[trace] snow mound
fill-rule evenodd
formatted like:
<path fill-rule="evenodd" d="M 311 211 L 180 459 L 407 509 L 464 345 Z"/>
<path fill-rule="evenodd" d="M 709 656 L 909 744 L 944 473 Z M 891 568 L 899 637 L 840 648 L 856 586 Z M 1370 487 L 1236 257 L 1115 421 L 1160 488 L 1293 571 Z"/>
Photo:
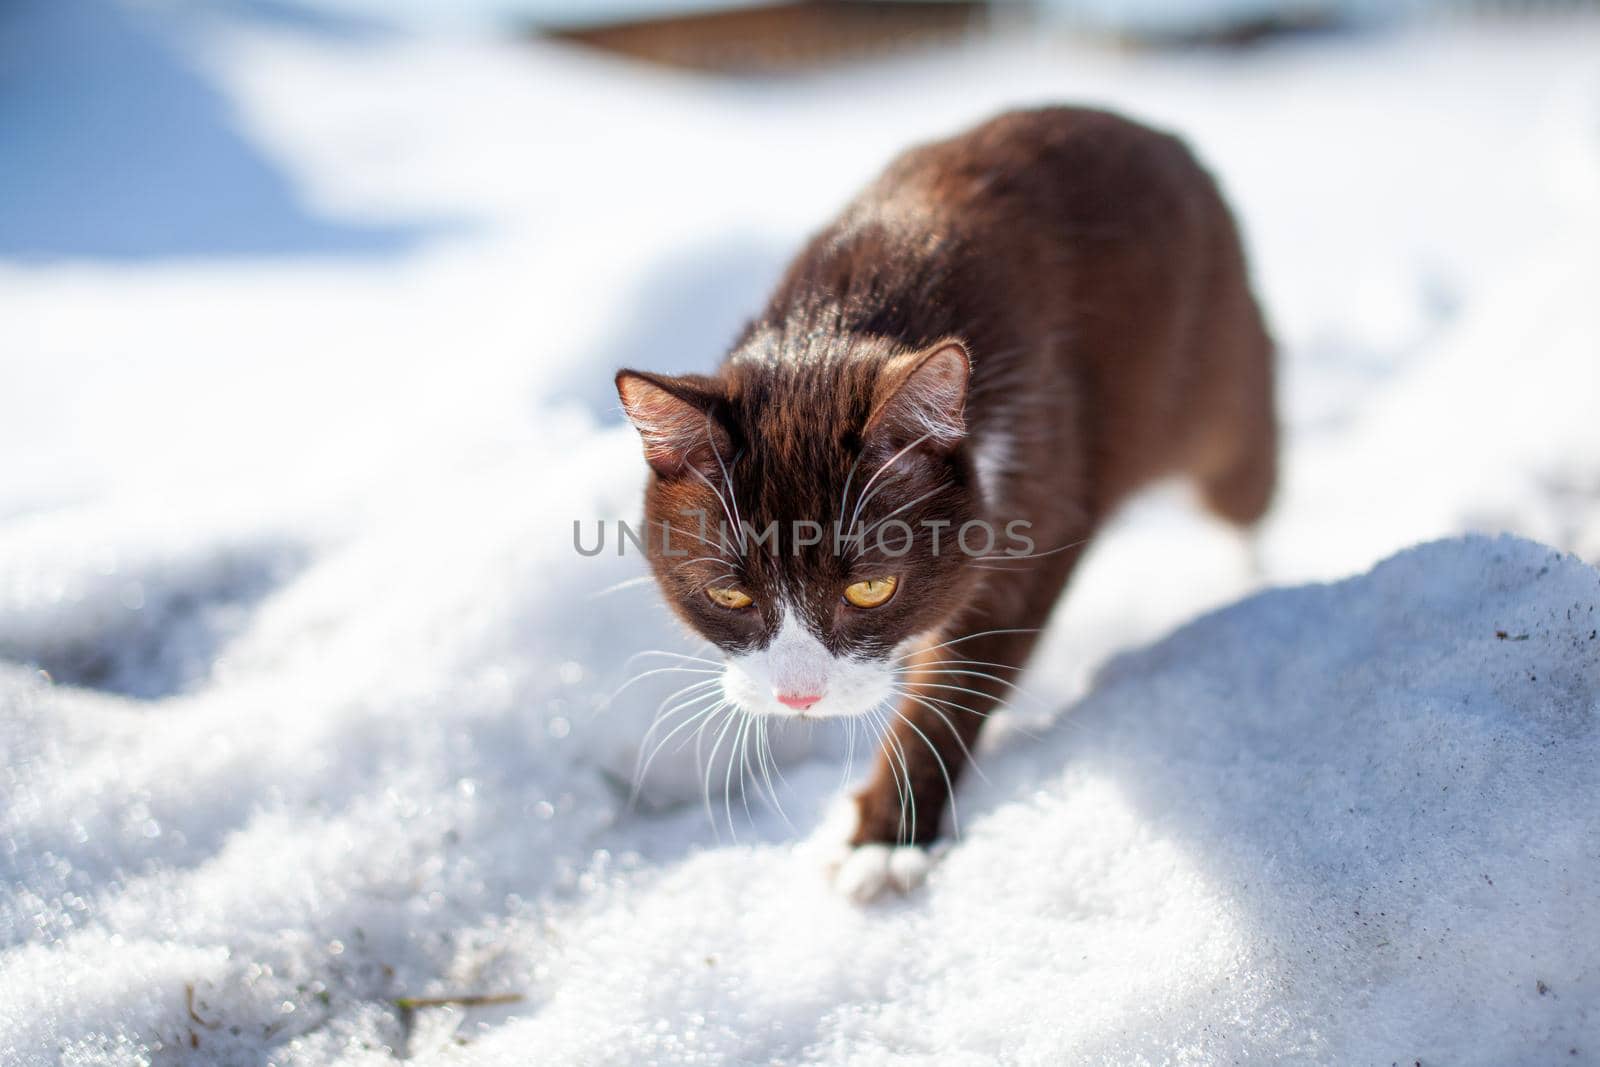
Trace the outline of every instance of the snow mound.
<path fill-rule="evenodd" d="M 214 813 L 168 806 L 157 841 L 191 830 L 206 844 L 91 879 L 73 877 L 95 821 L 124 817 L 84 794 L 52 829 L 36 817 L 72 786 L 29 791 L 26 756 L 10 773 L 0 1022 L 16 1062 L 145 1062 L 165 1055 L 205 1062 L 378 1062 L 397 1052 L 440 1063 L 522 1064 L 533 1048 L 548 1062 L 1214 1061 L 1262 1057 L 1348 1062 L 1546 1062 L 1600 1051 L 1600 973 L 1590 951 L 1600 930 L 1600 728 L 1600 572 L 1575 558 L 1520 539 L 1471 537 L 1410 549 L 1351 581 L 1261 593 L 1108 664 L 1085 700 L 1037 736 L 1000 735 L 962 798 L 963 835 L 913 897 L 859 910 L 828 889 L 808 842 L 655 849 L 648 842 L 692 840 L 698 813 L 630 814 L 593 783 L 595 768 L 529 758 L 523 768 L 548 780 L 516 784 L 493 773 L 525 756 L 489 751 L 433 758 L 481 763 L 480 778 L 441 792 L 409 757 L 412 778 L 328 812 L 312 801 L 257 812 L 227 836 L 205 831 Z M 812 760 L 790 768 L 789 806 L 815 807 L 837 783 L 836 769 Z M 8 678 L 7 701 L 82 716 L 87 697 Z M 402 1007 L 398 997 L 516 993 L 511 1004 Z M 587 813 L 534 810 L 563 774 Z"/>
<path fill-rule="evenodd" d="M 1347 1062 L 1542 1062 L 1600 1051 L 1600 976 L 1590 950 L 1600 929 L 1600 821 L 1592 803 L 1600 765 L 1600 573 L 1578 561 L 1525 541 L 1474 538 L 1416 548 L 1349 582 L 1266 593 L 1190 625 L 1151 649 L 1116 660 L 1073 714 L 1037 742 L 1017 741 L 992 754 L 986 772 L 997 787 L 969 793 L 966 838 L 936 869 L 923 896 L 862 914 L 829 897 L 801 859 L 780 850 L 708 852 L 646 881 L 617 877 L 524 975 L 539 992 L 540 1009 L 494 1033 L 480 1048 L 487 1062 L 514 1062 L 518 1048 L 550 1049 L 557 1060 L 796 1061 L 1222 1062 L 1258 1057 Z"/>

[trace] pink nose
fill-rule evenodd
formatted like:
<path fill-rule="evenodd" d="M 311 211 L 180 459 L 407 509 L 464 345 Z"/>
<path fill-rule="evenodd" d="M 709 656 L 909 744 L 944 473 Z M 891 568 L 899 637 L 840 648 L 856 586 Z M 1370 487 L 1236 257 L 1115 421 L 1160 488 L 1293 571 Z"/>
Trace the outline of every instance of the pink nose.
<path fill-rule="evenodd" d="M 800 694 L 777 692 L 775 697 L 780 703 L 797 710 L 806 710 L 822 699 L 822 694 Z"/>

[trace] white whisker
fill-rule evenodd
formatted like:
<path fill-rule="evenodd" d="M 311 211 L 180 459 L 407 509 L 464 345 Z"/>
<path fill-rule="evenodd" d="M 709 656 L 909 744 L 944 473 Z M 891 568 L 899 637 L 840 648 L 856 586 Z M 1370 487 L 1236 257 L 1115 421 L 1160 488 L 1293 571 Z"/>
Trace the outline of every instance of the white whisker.
<path fill-rule="evenodd" d="M 910 718 L 896 709 L 895 713 L 898 719 L 918 735 L 932 754 L 940 770 L 947 787 L 947 797 L 951 808 L 952 824 L 952 832 L 959 841 L 960 835 L 960 828 L 956 810 L 955 787 L 944 760 L 937 748 L 922 730 L 915 725 Z"/>
<path fill-rule="evenodd" d="M 652 676 L 669 673 L 712 674 L 720 674 L 721 670 L 713 670 L 709 668 L 670 666 L 668 667 L 654 668 L 641 673 L 630 678 L 625 682 L 606 699 L 606 705 L 610 704 L 625 691 L 636 683 Z"/>
<path fill-rule="evenodd" d="M 631 656 L 624 664 L 625 668 L 630 667 L 634 660 L 647 656 L 660 656 L 669 657 L 681 660 L 692 661 L 719 667 L 722 665 L 719 661 L 707 658 L 672 651 L 651 649 L 638 652 Z"/>
<path fill-rule="evenodd" d="M 890 467 L 902 457 L 931 437 L 933 433 L 927 433 L 913 441 L 899 451 L 877 469 L 863 488 L 862 493 L 852 513 L 848 529 L 854 529 L 859 518 L 861 509 L 870 498 L 873 485 Z"/>
<path fill-rule="evenodd" d="M 703 723 L 726 706 L 725 701 L 717 701 L 706 707 L 695 712 L 661 738 L 642 760 L 636 758 L 634 780 L 629 803 L 630 810 L 637 801 L 654 759 L 673 737 L 697 722 Z M 715 694 L 708 694 L 687 703 L 686 708 L 690 708 L 699 700 L 709 699 Z M 641 743 L 641 757 L 648 742 L 648 732 L 645 741 Z M 651 730 L 655 729 L 657 724 L 653 724 Z M 673 713 L 681 709 L 674 708 Z"/>
<path fill-rule="evenodd" d="M 1017 683 L 986 672 L 955 668 L 915 667 L 892 669 L 891 674 L 899 675 L 972 677 L 986 679 L 1007 687 L 1020 695 L 1032 697 L 1032 694 Z"/>
<path fill-rule="evenodd" d="M 932 646 L 918 649 L 894 661 L 898 663 L 903 663 L 919 655 L 924 655 L 937 650 L 979 638 L 989 636 L 1016 634 L 1036 634 L 1041 631 L 1037 628 L 1003 628 L 973 633 Z"/>
<path fill-rule="evenodd" d="M 1044 552 L 1015 555 L 1005 553 L 969 557 L 974 561 L 1017 561 L 1044 558 L 1087 544 L 1089 539 L 1085 538 Z"/>
<path fill-rule="evenodd" d="M 754 828 L 754 819 L 750 811 L 745 784 L 746 773 L 748 769 L 748 747 L 749 735 L 754 718 L 747 715 L 740 726 L 734 747 L 737 754 L 739 792 L 748 823 Z M 729 819 L 730 833 L 736 843 L 737 839 L 732 820 L 731 805 L 728 801 L 727 788 L 725 784 L 725 807 Z M 730 761 L 730 773 L 734 762 Z"/>
<path fill-rule="evenodd" d="M 901 690 L 900 695 L 918 704 L 939 718 L 955 739 L 962 751 L 968 766 L 987 784 L 992 785 L 969 747 L 961 736 L 953 721 L 937 706 L 933 702 L 938 698 L 925 698 L 907 691 Z M 939 702 L 963 711 L 969 710 L 946 701 Z"/>
<path fill-rule="evenodd" d="M 655 580 L 653 575 L 646 574 L 623 580 L 588 595 L 587 599 L 592 600 L 632 588 L 651 583 Z"/>
<path fill-rule="evenodd" d="M 859 451 L 848 473 L 840 499 L 840 507 L 835 529 L 836 533 L 842 533 L 844 529 L 844 511 L 847 504 L 849 492 L 855 474 L 865 453 Z"/>
<path fill-rule="evenodd" d="M 772 807 L 792 832 L 795 828 L 783 809 L 777 788 L 773 783 L 772 770 L 776 768 L 777 762 L 770 748 L 767 730 L 767 721 L 763 716 L 757 723 L 756 750 L 759 770 L 766 784 L 767 794 Z M 782 780 L 781 769 L 778 769 L 778 778 Z"/>
<path fill-rule="evenodd" d="M 717 549 L 724 556 L 728 555 L 728 546 L 724 543 L 715 542 L 701 535 L 674 526 L 664 520 L 659 521 L 665 531 L 681 534 L 698 540 Z"/>
<path fill-rule="evenodd" d="M 852 533 L 849 539 L 852 545 L 858 546 L 856 549 L 859 555 L 859 546 L 865 542 L 865 538 L 874 530 L 895 516 L 906 510 L 947 489 L 950 483 L 946 482 L 904 504 L 877 520 L 858 534 Z"/>
<path fill-rule="evenodd" d="M 717 825 L 711 805 L 710 789 L 711 785 L 710 777 L 714 770 L 715 760 L 723 740 L 727 735 L 731 726 L 742 717 L 737 709 L 733 709 L 725 717 L 725 722 L 715 738 L 712 749 L 707 761 L 704 791 L 704 802 L 707 817 L 715 832 Z"/>

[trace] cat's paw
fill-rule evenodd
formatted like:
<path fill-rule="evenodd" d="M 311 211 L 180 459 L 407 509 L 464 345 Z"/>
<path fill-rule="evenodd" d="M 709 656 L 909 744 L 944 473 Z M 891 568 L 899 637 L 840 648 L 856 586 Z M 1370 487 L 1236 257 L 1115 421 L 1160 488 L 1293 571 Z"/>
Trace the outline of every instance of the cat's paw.
<path fill-rule="evenodd" d="M 890 890 L 903 894 L 913 891 L 924 882 L 933 862 L 928 850 L 918 846 L 892 846 L 881 844 L 865 844 L 850 849 L 830 872 L 833 887 L 844 896 L 858 904 L 867 904 Z"/>
<path fill-rule="evenodd" d="M 821 860 L 822 871 L 836 891 L 856 903 L 866 904 L 888 892 L 909 893 L 922 884 L 938 852 L 917 846 L 876 843 L 852 845 L 859 823 L 858 805 L 854 799 L 844 799 L 835 804 L 810 843 Z"/>

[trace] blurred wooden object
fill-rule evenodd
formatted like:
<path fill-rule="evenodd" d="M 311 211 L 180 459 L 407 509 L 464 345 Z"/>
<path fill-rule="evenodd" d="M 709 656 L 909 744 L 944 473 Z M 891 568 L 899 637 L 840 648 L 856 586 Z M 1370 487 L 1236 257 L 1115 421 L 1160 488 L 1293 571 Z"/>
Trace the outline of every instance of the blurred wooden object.
<path fill-rule="evenodd" d="M 544 30 L 546 36 L 669 66 L 720 73 L 753 74 L 801 71 L 959 40 L 982 29 L 993 6 L 989 0 L 790 0 L 783 2 L 716 9 L 703 12 Z"/>

